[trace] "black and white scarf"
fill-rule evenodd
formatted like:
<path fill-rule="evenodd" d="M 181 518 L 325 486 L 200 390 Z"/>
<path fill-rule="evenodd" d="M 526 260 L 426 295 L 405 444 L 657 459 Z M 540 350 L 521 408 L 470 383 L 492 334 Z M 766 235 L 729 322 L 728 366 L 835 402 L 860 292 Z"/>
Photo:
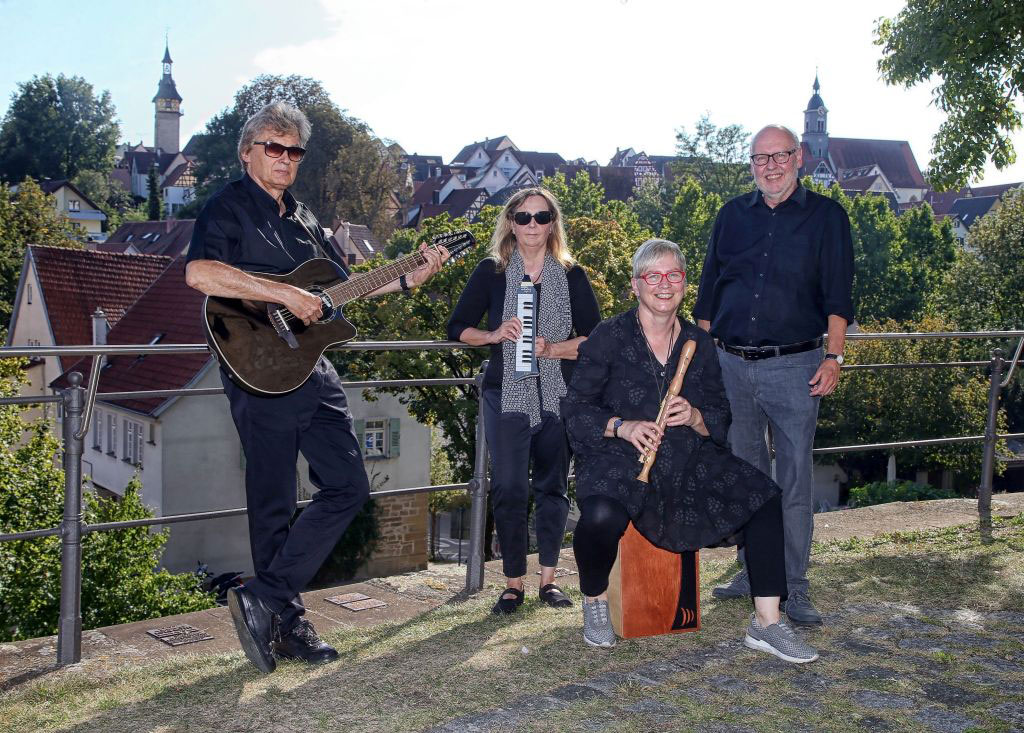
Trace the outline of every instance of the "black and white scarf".
<path fill-rule="evenodd" d="M 541 410 L 560 417 L 560 402 L 567 392 L 559 359 L 538 358 L 540 393 L 533 379 L 515 380 L 515 342 L 504 341 L 503 346 L 502 413 L 524 413 L 529 417 L 531 429 L 541 423 Z M 572 318 L 566 270 L 552 255 L 546 253 L 540 280 L 541 284 L 537 315 L 536 335 L 551 343 L 566 341 L 572 332 Z M 525 273 L 525 264 L 517 247 L 512 253 L 505 269 L 506 283 L 503 322 L 517 316 L 517 294 Z"/>

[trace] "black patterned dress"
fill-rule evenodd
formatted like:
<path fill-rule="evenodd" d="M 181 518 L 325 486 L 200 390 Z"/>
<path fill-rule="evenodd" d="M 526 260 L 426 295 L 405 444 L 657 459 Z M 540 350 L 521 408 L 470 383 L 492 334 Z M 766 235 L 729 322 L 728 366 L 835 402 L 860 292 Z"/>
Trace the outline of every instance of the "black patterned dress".
<path fill-rule="evenodd" d="M 727 442 L 730 413 L 714 343 L 709 333 L 680 318 L 681 335 L 677 339 L 663 378 L 655 375 L 662 367 L 650 356 L 634 309 L 602 321 L 579 348 L 578 362 L 561 409 L 574 453 L 578 501 L 597 494 L 617 500 L 625 507 L 637 529 L 655 545 L 677 553 L 718 544 L 741 529 L 761 506 L 781 492 L 778 486 L 768 477 L 730 452 Z M 667 427 L 647 484 L 635 480 L 641 468 L 638 451 L 625 439 L 603 437 L 610 418 L 619 416 L 626 420 L 655 420 L 664 392 L 676 369 L 682 345 L 691 338 L 698 344 L 680 394 L 701 412 L 710 437 L 702 436 L 688 426 Z"/>

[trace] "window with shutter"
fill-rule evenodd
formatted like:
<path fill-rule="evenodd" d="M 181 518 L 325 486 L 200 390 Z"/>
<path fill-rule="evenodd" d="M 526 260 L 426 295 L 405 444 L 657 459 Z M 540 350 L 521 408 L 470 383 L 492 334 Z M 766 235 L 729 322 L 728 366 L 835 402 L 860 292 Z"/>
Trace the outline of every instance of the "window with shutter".
<path fill-rule="evenodd" d="M 399 456 L 400 452 L 400 418 L 394 417 L 388 419 L 389 435 L 387 450 L 387 456 L 390 458 L 395 458 Z"/>

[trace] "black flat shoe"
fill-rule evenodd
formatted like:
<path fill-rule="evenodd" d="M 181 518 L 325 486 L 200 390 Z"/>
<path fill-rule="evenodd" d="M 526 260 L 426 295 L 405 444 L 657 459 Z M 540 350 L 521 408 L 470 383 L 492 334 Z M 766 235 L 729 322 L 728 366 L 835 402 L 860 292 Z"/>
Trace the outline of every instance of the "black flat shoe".
<path fill-rule="evenodd" d="M 514 613 L 524 601 L 525 596 L 524 590 L 508 587 L 503 590 L 501 595 L 492 609 L 492 613 L 498 615 L 506 615 Z M 515 597 L 509 598 L 505 597 L 510 594 Z"/>
<path fill-rule="evenodd" d="M 539 597 L 542 602 L 552 607 L 559 608 L 572 607 L 572 600 L 553 582 L 542 587 L 539 593 Z"/>
<path fill-rule="evenodd" d="M 249 660 L 262 672 L 271 674 L 276 668 L 276 663 L 272 651 L 272 641 L 276 621 L 274 615 L 259 598 L 244 586 L 229 589 L 227 596 L 229 610 L 242 648 Z"/>

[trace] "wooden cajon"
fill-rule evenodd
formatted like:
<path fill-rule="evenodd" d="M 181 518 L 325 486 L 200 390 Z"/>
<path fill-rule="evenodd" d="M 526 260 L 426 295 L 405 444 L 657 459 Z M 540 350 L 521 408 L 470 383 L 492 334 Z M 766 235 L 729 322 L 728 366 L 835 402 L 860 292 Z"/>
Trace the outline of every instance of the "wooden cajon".
<path fill-rule="evenodd" d="M 615 632 L 621 639 L 700 630 L 699 597 L 699 552 L 674 553 L 656 547 L 640 534 L 631 522 L 619 543 L 618 555 L 610 574 L 608 593 L 611 621 Z"/>

